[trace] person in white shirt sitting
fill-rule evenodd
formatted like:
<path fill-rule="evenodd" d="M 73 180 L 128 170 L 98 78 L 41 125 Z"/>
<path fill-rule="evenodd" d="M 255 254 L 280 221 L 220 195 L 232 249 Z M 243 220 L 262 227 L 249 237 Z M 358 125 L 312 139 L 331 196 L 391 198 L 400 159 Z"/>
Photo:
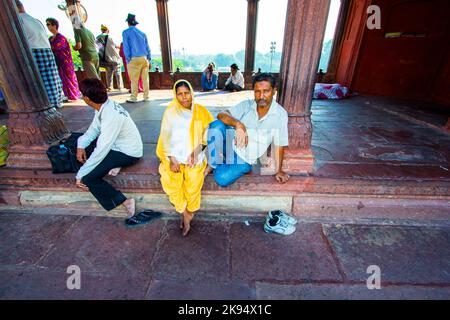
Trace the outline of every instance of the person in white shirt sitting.
<path fill-rule="evenodd" d="M 222 187 L 227 187 L 244 175 L 252 170 L 252 166 L 267 156 L 269 146 L 271 149 L 271 159 L 275 165 L 275 177 L 278 182 L 283 184 L 288 181 L 289 175 L 282 170 L 284 155 L 284 148 L 288 146 L 288 115 L 284 108 L 275 101 L 274 96 L 276 92 L 276 80 L 270 73 L 261 73 L 253 79 L 254 99 L 248 99 L 217 115 L 218 119 L 210 124 L 208 132 L 208 167 L 205 171 L 205 175 L 213 171 L 215 181 Z"/>
<path fill-rule="evenodd" d="M 245 86 L 244 81 L 244 77 L 240 71 L 238 66 L 235 63 L 230 66 L 231 70 L 231 74 L 227 81 L 226 81 L 224 90 L 234 92 L 241 91 L 243 90 Z"/>
<path fill-rule="evenodd" d="M 107 174 L 116 175 L 119 168 L 134 165 L 143 155 L 143 143 L 138 129 L 128 113 L 120 104 L 108 99 L 107 90 L 101 81 L 95 78 L 89 78 L 81 82 L 80 89 L 86 104 L 96 110 L 94 118 L 88 130 L 77 140 L 77 160 L 83 163 L 76 176 L 76 186 L 86 191 L 90 191 L 105 210 L 109 211 L 121 205 L 125 206 L 129 218 L 135 214 L 135 199 L 127 199 L 122 193 L 114 188 L 103 179 Z M 88 158 L 85 149 L 97 138 L 97 145 L 92 153 Z"/>

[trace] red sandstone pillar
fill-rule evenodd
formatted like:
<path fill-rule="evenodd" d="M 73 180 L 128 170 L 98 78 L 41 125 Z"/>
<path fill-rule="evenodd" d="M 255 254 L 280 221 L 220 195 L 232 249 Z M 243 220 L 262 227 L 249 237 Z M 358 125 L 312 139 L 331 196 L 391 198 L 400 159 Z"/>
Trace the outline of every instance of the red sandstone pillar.
<path fill-rule="evenodd" d="M 289 0 L 287 10 L 285 33 L 279 86 L 278 101 L 286 110 L 289 115 L 289 146 L 285 153 L 284 170 L 289 173 L 307 173 L 312 171 L 314 158 L 311 147 L 312 130 L 311 117 L 311 106 L 312 98 L 322 46 L 330 3 L 330 0 Z"/>
<path fill-rule="evenodd" d="M 254 69 L 255 60 L 256 42 L 257 28 L 258 8 L 258 4 L 259 0 L 248 0 L 247 19 L 246 44 L 245 55 L 245 73 L 251 74 Z"/>
<path fill-rule="evenodd" d="M 444 125 L 444 130 L 449 131 L 450 133 L 450 118 L 449 118 L 445 126 Z"/>
<path fill-rule="evenodd" d="M 49 100 L 21 26 L 14 0 L 1 0 L 0 5 L 0 30 L 4 30 L 0 34 L 0 82 L 8 108 L 9 117 L 8 122 L 8 131 L 10 140 L 9 153 L 7 165 L 11 167 L 38 168 L 50 168 L 51 166 L 45 152 L 49 144 L 63 137 L 67 132 L 62 115 L 54 108 L 50 104 Z"/>
<path fill-rule="evenodd" d="M 172 72 L 172 58 L 170 36 L 169 21 L 167 0 L 156 0 L 158 20 L 159 26 L 162 59 L 163 69 L 164 73 L 168 73 Z"/>

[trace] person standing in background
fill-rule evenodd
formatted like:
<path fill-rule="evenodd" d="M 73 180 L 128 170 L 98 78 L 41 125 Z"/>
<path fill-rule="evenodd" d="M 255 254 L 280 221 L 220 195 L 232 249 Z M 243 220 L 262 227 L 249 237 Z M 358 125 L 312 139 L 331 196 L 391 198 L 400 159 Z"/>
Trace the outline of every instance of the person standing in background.
<path fill-rule="evenodd" d="M 101 27 L 102 34 L 96 37 L 96 43 L 103 49 L 99 51 L 100 66 L 106 69 L 107 90 L 112 92 L 113 88 L 113 76 L 115 77 L 118 88 L 121 92 L 123 85 L 121 74 L 121 64 L 120 66 L 121 57 L 117 51 L 120 47 L 116 45 L 113 39 L 109 34 L 109 30 L 107 26 L 102 24 Z"/>
<path fill-rule="evenodd" d="M 37 66 L 49 99 L 51 106 L 57 108 L 61 108 L 62 104 L 63 94 L 62 83 L 58 73 L 58 69 L 44 25 L 38 20 L 26 13 L 23 5 L 20 0 L 16 0 L 16 3 L 22 23 L 23 29 Z"/>
<path fill-rule="evenodd" d="M 138 82 L 140 77 L 142 77 L 144 89 L 144 101 L 149 101 L 149 82 L 148 71 L 151 66 L 150 62 L 151 60 L 151 53 L 146 34 L 136 28 L 137 22 L 134 14 L 128 14 L 127 20 L 129 28 L 123 31 L 123 47 L 124 53 L 128 67 L 129 74 L 131 82 L 131 95 L 130 99 L 127 99 L 127 102 L 134 103 L 138 102 L 137 98 L 138 92 Z"/>
<path fill-rule="evenodd" d="M 51 48 L 54 54 L 58 68 L 59 75 L 62 81 L 64 95 L 70 100 L 77 100 L 80 98 L 81 94 L 79 90 L 78 83 L 74 67 L 70 45 L 66 38 L 58 32 L 59 22 L 53 18 L 46 18 L 46 24 L 48 29 L 53 35 L 50 39 Z"/>

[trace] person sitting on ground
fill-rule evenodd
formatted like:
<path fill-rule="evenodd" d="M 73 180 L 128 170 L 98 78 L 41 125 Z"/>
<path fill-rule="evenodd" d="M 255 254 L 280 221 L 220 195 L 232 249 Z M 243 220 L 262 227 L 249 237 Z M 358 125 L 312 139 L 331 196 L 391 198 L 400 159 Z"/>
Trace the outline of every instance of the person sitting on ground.
<path fill-rule="evenodd" d="M 207 165 L 204 150 L 206 146 L 206 132 L 209 125 L 214 119 L 210 112 L 204 107 L 194 102 L 194 92 L 190 83 L 185 80 L 180 80 L 175 83 L 173 91 L 174 98 L 165 111 L 163 117 L 156 152 L 161 162 L 159 168 L 162 186 L 170 201 L 181 216 L 181 227 L 183 236 L 187 235 L 190 229 L 190 223 L 196 211 L 200 209 L 201 191 L 204 180 L 204 172 Z"/>
<path fill-rule="evenodd" d="M 238 64 L 233 63 L 230 67 L 231 71 L 231 75 L 230 76 L 227 80 L 225 84 L 225 91 L 235 92 L 243 90 L 245 86 L 244 83 L 244 77 L 240 71 L 238 66 L 236 65 Z"/>
<path fill-rule="evenodd" d="M 209 91 L 213 90 L 217 88 L 218 76 L 219 75 L 217 71 L 215 71 L 215 66 L 214 62 L 210 62 L 207 67 L 204 71 L 202 75 L 201 82 L 201 84 L 203 91 Z"/>
<path fill-rule="evenodd" d="M 219 119 L 211 123 L 208 132 L 208 162 L 209 166 L 205 172 L 206 175 L 214 169 L 214 180 L 222 187 L 228 186 L 245 174 L 251 171 L 252 165 L 257 163 L 258 159 L 266 155 L 270 146 L 276 170 L 275 179 L 281 183 L 286 183 L 290 177 L 282 170 L 284 154 L 284 147 L 288 145 L 288 113 L 273 98 L 276 92 L 276 80 L 270 73 L 261 73 L 253 79 L 254 99 L 244 101 L 224 112 L 220 112 L 217 117 Z"/>
<path fill-rule="evenodd" d="M 79 87 L 85 103 L 96 110 L 93 121 L 87 131 L 77 140 L 77 160 L 83 164 L 76 176 L 76 186 L 86 191 L 90 191 L 105 210 L 109 211 L 121 205 L 125 206 L 129 218 L 135 214 L 135 199 L 127 199 L 122 193 L 114 188 L 103 179 L 107 174 L 117 175 L 119 168 L 134 165 L 143 155 L 143 143 L 138 129 L 128 113 L 120 104 L 108 99 L 107 90 L 101 81 L 95 78 L 90 78 L 82 81 Z M 88 158 L 85 149 L 97 138 L 97 145 L 92 153 Z"/>

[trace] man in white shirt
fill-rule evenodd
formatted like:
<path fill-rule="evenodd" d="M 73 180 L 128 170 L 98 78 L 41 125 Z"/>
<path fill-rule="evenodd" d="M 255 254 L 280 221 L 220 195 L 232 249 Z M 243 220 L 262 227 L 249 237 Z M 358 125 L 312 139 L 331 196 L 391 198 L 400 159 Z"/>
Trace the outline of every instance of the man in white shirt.
<path fill-rule="evenodd" d="M 57 66 L 44 25 L 38 20 L 27 14 L 21 1 L 16 0 L 16 3 L 22 23 L 22 26 L 30 48 L 37 66 L 45 88 L 52 107 L 58 108 L 62 107 L 63 94 L 62 93 L 62 83 L 59 75 Z"/>
<path fill-rule="evenodd" d="M 271 153 L 275 161 L 276 172 L 275 177 L 278 182 L 286 183 L 290 177 L 282 169 L 284 154 L 284 147 L 288 146 L 288 113 L 273 98 L 276 92 L 275 79 L 270 73 L 262 73 L 254 77 L 253 83 L 255 99 L 244 101 L 224 112 L 218 113 L 217 120 L 210 124 L 208 132 L 208 163 L 210 167 L 206 174 L 214 169 L 214 179 L 220 186 L 225 187 L 233 183 L 242 176 L 251 171 L 252 167 L 259 159 L 267 154 L 268 149 L 272 144 Z"/>
<path fill-rule="evenodd" d="M 240 71 L 238 66 L 236 65 L 238 64 L 233 63 L 230 67 L 231 71 L 231 75 L 230 76 L 227 80 L 225 84 L 225 91 L 229 91 L 234 92 L 241 91 L 243 90 L 245 86 L 244 81 L 244 77 Z"/>
<path fill-rule="evenodd" d="M 122 204 L 126 207 L 129 217 L 135 215 L 135 200 L 127 198 L 103 179 L 108 173 L 115 175 L 119 172 L 115 169 L 135 164 L 143 155 L 143 146 L 140 134 L 129 114 L 120 104 L 108 99 L 106 87 L 95 77 L 81 81 L 80 88 L 84 100 L 88 105 L 96 110 L 94 118 L 86 133 L 78 139 L 77 148 L 77 160 L 84 164 L 79 170 L 76 176 L 76 186 L 84 190 L 89 190 L 99 202 L 105 210 L 109 211 Z M 97 138 L 96 147 L 88 159 L 85 149 Z"/>

